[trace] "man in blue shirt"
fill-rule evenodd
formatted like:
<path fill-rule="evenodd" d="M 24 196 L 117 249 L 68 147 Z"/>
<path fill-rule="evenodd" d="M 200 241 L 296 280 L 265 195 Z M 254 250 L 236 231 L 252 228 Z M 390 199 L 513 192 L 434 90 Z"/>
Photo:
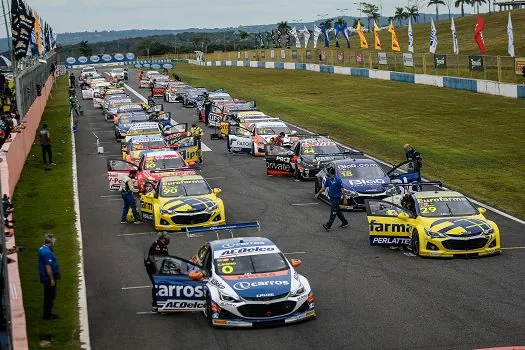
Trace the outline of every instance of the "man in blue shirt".
<path fill-rule="evenodd" d="M 52 312 L 54 302 L 56 295 L 56 286 L 57 282 L 60 278 L 60 269 L 54 254 L 52 248 L 56 240 L 52 234 L 46 234 L 44 240 L 44 245 L 40 247 L 38 252 L 39 270 L 40 280 L 44 287 L 44 303 L 43 320 L 52 320 L 60 318 Z"/>
<path fill-rule="evenodd" d="M 340 209 L 340 204 L 341 198 L 343 194 L 343 187 L 342 181 L 340 177 L 336 176 L 336 172 L 334 168 L 327 168 L 327 176 L 325 177 L 323 186 L 320 190 L 315 196 L 316 198 L 328 188 L 328 195 L 330 199 L 331 206 L 329 219 L 327 223 L 322 226 L 327 231 L 329 231 L 334 221 L 336 216 L 343 222 L 339 227 L 344 227 L 348 226 L 348 222 L 344 216 Z"/>

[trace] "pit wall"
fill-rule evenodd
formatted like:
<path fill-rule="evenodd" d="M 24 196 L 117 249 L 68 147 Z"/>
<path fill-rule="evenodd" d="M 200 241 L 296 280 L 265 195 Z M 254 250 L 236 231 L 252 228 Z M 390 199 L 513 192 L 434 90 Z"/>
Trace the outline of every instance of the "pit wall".
<path fill-rule="evenodd" d="M 512 98 L 525 98 L 525 85 L 521 85 L 508 83 L 501 83 L 493 81 L 422 74 L 406 73 L 395 72 L 363 68 L 357 68 L 317 64 L 286 62 L 241 61 L 209 61 L 205 62 L 193 60 L 188 60 L 188 63 L 199 65 L 212 66 L 230 66 L 260 68 L 311 71 L 332 74 L 338 74 L 365 77 L 375 79 L 386 80 L 441 87 Z"/>
<path fill-rule="evenodd" d="M 53 76 L 49 76 L 44 86 L 41 91 L 41 96 L 37 97 L 22 120 L 25 126 L 20 132 L 12 133 L 11 141 L 4 144 L 2 148 L 6 153 L 2 152 L 0 168 L 2 193 L 12 197 L 17 183 L 19 179 L 27 157 L 35 140 L 36 134 L 54 82 Z M 8 256 L 16 261 L 7 265 L 8 269 L 10 304 L 13 346 L 15 350 L 23 350 L 28 349 L 28 341 L 27 337 L 25 313 L 19 272 L 17 253 Z M 6 239 L 6 244 L 7 248 L 12 248 L 15 244 L 15 236 Z"/>

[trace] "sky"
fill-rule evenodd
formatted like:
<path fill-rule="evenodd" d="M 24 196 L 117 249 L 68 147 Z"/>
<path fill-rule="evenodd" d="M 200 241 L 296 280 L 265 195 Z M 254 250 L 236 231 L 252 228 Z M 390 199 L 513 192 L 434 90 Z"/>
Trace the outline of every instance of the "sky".
<path fill-rule="evenodd" d="M 252 1 L 234 0 L 202 0 L 196 1 L 178 0 L 40 0 L 24 0 L 58 33 L 68 32 L 104 30 L 145 29 L 182 29 L 194 27 L 204 28 L 225 27 L 237 27 L 241 25 L 267 24 L 282 21 L 292 22 L 297 20 L 312 21 L 319 19 L 319 15 L 329 15 L 326 17 L 336 17 L 342 13 L 336 9 L 343 8 L 345 15 L 359 16 L 358 5 L 354 5 L 360 0 L 349 1 L 327 0 L 291 0 L 287 1 L 277 0 Z M 369 0 L 365 2 L 382 5 L 384 17 L 393 15 L 395 7 L 406 6 L 410 0 Z M 435 6 L 423 10 L 427 13 L 435 13 Z M 5 37 L 5 25 L 1 25 L 0 36 Z M 440 12 L 445 14 L 448 10 L 442 6 Z M 486 12 L 489 8 L 485 5 L 482 10 Z M 470 6 L 466 11 L 473 12 Z M 7 4 L 8 0 L 0 0 Z M 459 12 L 459 8 L 452 11 Z M 428 1 L 420 0 L 426 4 Z"/>

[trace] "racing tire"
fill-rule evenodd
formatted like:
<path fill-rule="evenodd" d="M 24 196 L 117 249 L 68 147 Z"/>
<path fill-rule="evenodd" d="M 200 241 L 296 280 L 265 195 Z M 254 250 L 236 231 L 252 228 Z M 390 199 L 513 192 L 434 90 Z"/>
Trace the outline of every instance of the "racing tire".
<path fill-rule="evenodd" d="M 152 224 L 154 231 L 158 232 L 162 230 L 157 229 L 155 225 L 156 225 L 156 216 L 155 212 L 153 212 L 152 223 Z"/>
<path fill-rule="evenodd" d="M 412 253 L 416 255 L 416 256 L 420 256 L 420 249 L 419 234 L 417 230 L 415 230 L 412 232 L 411 243 L 411 247 Z"/>
<path fill-rule="evenodd" d="M 254 156 L 256 156 L 255 147 L 255 143 L 252 143 L 252 150 L 251 154 Z"/>
<path fill-rule="evenodd" d="M 206 311 L 205 315 L 208 323 L 209 325 L 213 325 L 212 320 L 212 319 L 211 300 L 209 295 L 207 295 L 206 300 Z"/>
<path fill-rule="evenodd" d="M 304 181 L 304 178 L 299 170 L 296 168 L 294 172 L 294 175 L 296 179 L 300 181 Z"/>
<path fill-rule="evenodd" d="M 318 193 L 321 188 L 319 187 L 317 179 L 315 182 L 314 189 L 314 195 Z"/>

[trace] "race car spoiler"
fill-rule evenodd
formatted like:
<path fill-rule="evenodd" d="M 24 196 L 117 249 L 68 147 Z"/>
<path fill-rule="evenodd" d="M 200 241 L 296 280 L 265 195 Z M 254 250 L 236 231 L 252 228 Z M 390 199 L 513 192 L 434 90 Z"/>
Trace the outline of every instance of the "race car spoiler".
<path fill-rule="evenodd" d="M 326 154 L 313 154 L 315 160 L 318 157 L 337 157 L 341 156 L 343 157 L 360 156 L 364 156 L 364 153 L 360 151 L 343 151 L 345 152 Z M 324 160 L 318 160 L 318 168 L 323 161 Z"/>
<path fill-rule="evenodd" d="M 416 182 L 412 182 L 404 183 L 394 182 L 381 185 L 384 187 L 405 187 L 409 189 L 414 189 L 414 185 L 417 190 L 415 191 L 422 191 L 422 187 L 420 187 L 424 185 L 435 186 L 440 188 L 444 187 L 441 181 L 414 181 Z"/>
<path fill-rule="evenodd" d="M 244 222 L 228 224 L 206 227 L 196 227 L 186 228 L 186 233 L 189 238 L 197 237 L 202 236 L 198 233 L 208 232 L 212 231 L 216 233 L 217 240 L 219 240 L 219 231 L 226 231 L 230 232 L 231 238 L 234 238 L 233 231 L 231 231 L 235 229 L 252 228 L 257 228 L 260 232 L 260 225 L 258 221 L 253 221 L 251 222 Z"/>

